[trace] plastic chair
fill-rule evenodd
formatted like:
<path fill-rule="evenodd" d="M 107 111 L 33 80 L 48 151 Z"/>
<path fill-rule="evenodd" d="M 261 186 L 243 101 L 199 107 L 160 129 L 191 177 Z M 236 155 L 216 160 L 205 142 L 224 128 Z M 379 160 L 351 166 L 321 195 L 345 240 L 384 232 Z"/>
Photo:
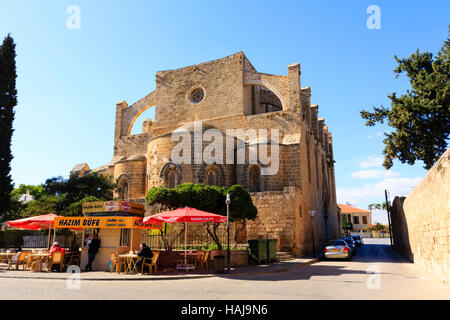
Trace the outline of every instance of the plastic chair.
<path fill-rule="evenodd" d="M 15 269 L 17 270 L 19 269 L 19 265 L 21 265 L 23 266 L 23 270 L 25 270 L 26 264 L 26 259 L 27 253 L 25 252 L 21 252 L 11 257 L 9 262 L 8 269 L 9 270 L 15 263 Z M 17 257 L 17 259 L 13 259 L 16 257 Z"/>
<path fill-rule="evenodd" d="M 124 261 L 117 257 L 117 256 L 115 252 L 110 252 L 111 263 L 111 267 L 110 272 L 111 274 L 115 265 L 116 269 L 116 272 L 120 274 L 123 265 L 125 272 L 125 266 Z"/>
<path fill-rule="evenodd" d="M 48 270 L 49 271 L 51 271 L 54 264 L 55 265 L 59 265 L 59 270 L 62 271 L 63 271 L 64 265 L 64 255 L 62 251 L 56 251 L 54 252 L 53 252 L 49 259 Z"/>
<path fill-rule="evenodd" d="M 159 256 L 160 251 L 151 251 L 153 252 L 153 256 L 151 259 L 147 258 L 144 258 L 142 263 L 141 270 L 142 275 L 144 272 L 144 267 L 147 266 L 149 267 L 149 271 L 151 275 L 153 267 L 155 270 L 155 274 L 157 271 L 157 264 Z"/>
<path fill-rule="evenodd" d="M 209 251 L 204 251 L 202 257 L 198 260 L 196 260 L 196 267 L 202 270 L 207 270 L 209 266 Z"/>
<path fill-rule="evenodd" d="M 195 260 L 194 259 L 195 268 L 197 269 L 204 254 L 205 250 L 199 250 L 196 252 L 197 254 L 198 255 L 194 256 Z"/>

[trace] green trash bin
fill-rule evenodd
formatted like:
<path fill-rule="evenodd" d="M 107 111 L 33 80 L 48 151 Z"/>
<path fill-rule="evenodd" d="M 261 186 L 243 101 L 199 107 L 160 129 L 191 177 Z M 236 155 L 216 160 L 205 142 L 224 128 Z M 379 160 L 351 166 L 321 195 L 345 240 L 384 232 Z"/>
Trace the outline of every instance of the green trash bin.
<path fill-rule="evenodd" d="M 266 239 L 261 239 L 259 240 L 248 240 L 249 248 L 249 257 L 251 261 L 254 261 L 259 264 L 262 262 L 267 262 L 268 258 L 267 252 L 268 252 L 267 248 L 268 244 L 267 245 L 268 240 Z"/>
<path fill-rule="evenodd" d="M 267 251 L 268 259 L 270 262 L 274 262 L 276 261 L 277 253 L 276 248 L 277 250 L 277 239 L 268 239 L 267 242 Z"/>

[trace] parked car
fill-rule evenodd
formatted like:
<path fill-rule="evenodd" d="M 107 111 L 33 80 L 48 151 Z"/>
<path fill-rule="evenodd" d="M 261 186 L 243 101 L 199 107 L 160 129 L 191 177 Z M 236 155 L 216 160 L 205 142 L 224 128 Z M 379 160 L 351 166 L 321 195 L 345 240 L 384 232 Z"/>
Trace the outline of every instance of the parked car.
<path fill-rule="evenodd" d="M 346 236 L 348 237 L 343 237 L 342 240 L 344 240 L 348 245 L 351 250 L 351 254 L 354 255 L 356 254 L 356 245 L 351 236 Z"/>
<path fill-rule="evenodd" d="M 357 247 L 362 246 L 364 243 L 362 237 L 359 235 L 353 235 L 351 236 Z"/>
<path fill-rule="evenodd" d="M 327 242 L 324 251 L 325 258 L 330 259 L 334 258 L 351 260 L 352 256 L 350 247 L 348 245 L 345 241 L 341 239 L 336 239 L 338 240 L 331 240 Z"/>

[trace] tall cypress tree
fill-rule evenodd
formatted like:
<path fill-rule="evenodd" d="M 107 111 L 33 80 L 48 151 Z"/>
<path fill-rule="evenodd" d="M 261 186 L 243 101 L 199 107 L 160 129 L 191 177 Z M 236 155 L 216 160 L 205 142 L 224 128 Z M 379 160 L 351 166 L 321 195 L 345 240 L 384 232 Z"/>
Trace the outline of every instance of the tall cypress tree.
<path fill-rule="evenodd" d="M 14 108 L 17 104 L 16 77 L 16 68 L 15 59 L 16 57 L 14 39 L 8 34 L 0 47 L 0 216 L 3 216 L 10 207 L 10 194 L 13 189 L 12 179 L 10 174 L 11 168 L 10 164 L 13 157 L 11 153 L 11 140 L 13 132 Z"/>

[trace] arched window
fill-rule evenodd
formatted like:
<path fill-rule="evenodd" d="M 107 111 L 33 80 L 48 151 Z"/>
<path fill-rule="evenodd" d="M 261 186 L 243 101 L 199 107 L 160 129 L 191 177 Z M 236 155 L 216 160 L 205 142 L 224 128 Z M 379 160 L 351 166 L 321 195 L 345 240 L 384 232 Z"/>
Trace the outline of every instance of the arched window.
<path fill-rule="evenodd" d="M 124 177 L 119 180 L 119 199 L 122 200 L 128 200 L 128 178 Z"/>
<path fill-rule="evenodd" d="M 213 171 L 215 170 L 210 170 L 207 172 L 206 179 L 206 184 L 211 186 L 216 185 L 217 185 L 217 174 Z"/>
<path fill-rule="evenodd" d="M 261 191 L 260 180 L 260 169 L 258 166 L 254 166 L 250 169 L 249 174 L 249 191 L 252 192 L 259 192 Z"/>
<path fill-rule="evenodd" d="M 175 188 L 176 184 L 176 172 L 173 170 L 171 170 L 167 173 L 166 178 L 166 187 L 169 188 Z"/>

